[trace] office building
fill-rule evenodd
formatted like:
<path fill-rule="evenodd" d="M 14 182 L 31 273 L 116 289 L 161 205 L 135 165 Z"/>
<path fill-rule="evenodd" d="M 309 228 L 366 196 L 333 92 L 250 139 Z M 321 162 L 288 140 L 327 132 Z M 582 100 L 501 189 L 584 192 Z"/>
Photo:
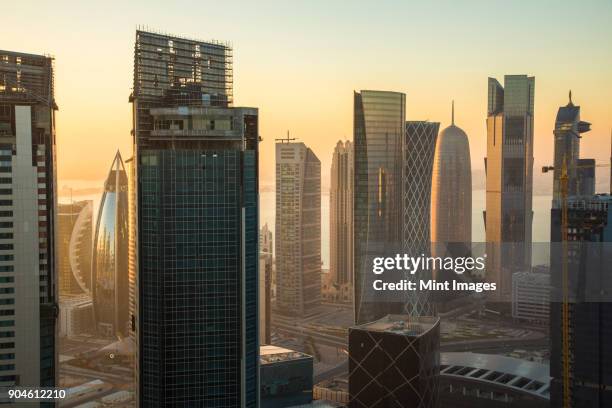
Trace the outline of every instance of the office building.
<path fill-rule="evenodd" d="M 92 300 L 90 295 L 85 293 L 77 295 L 67 294 L 62 294 L 59 304 L 59 315 L 58 319 L 59 333 L 59 337 L 71 337 L 84 334 L 93 334 L 96 330 L 94 322 L 94 316 Z"/>
<path fill-rule="evenodd" d="M 137 192 L 136 183 L 136 163 L 133 156 L 125 161 L 128 184 L 127 188 L 128 194 L 128 245 L 127 249 L 128 275 L 128 290 L 129 294 L 128 301 L 129 306 L 128 325 L 128 333 L 133 344 L 136 344 L 138 308 L 137 279 L 138 268 L 137 257 L 137 207 L 136 196 Z"/>
<path fill-rule="evenodd" d="M 548 271 L 537 273 L 538 272 L 514 272 L 512 283 L 512 317 L 515 319 L 535 322 L 548 323 L 549 319 L 550 301 L 550 275 Z"/>
<path fill-rule="evenodd" d="M 300 352 L 276 346 L 267 345 L 260 347 L 260 384 L 261 408 L 277 408 L 303 406 L 311 403 L 313 396 L 313 357 Z"/>
<path fill-rule="evenodd" d="M 365 408 L 377 406 L 434 408 L 438 406 L 438 389 L 440 326 L 439 317 L 412 317 L 408 315 L 389 315 L 376 321 L 349 329 L 349 408 Z"/>
<path fill-rule="evenodd" d="M 273 269 L 272 238 L 272 233 L 269 229 L 267 223 L 260 229 L 259 242 L 259 334 L 259 341 L 261 345 L 267 344 L 271 344 L 271 297 Z"/>
<path fill-rule="evenodd" d="M 374 299 L 369 297 L 372 275 L 367 255 L 380 251 L 385 248 L 400 248 L 402 244 L 403 224 L 404 217 L 402 188 L 403 154 L 403 147 L 405 136 L 405 94 L 396 92 L 362 90 L 354 93 L 354 136 L 353 140 L 354 156 L 354 227 L 354 298 L 355 320 L 357 324 L 364 324 L 381 318 L 389 314 L 403 313 L 403 302 Z"/>
<path fill-rule="evenodd" d="M 117 151 L 106 179 L 98 213 L 95 232 L 92 259 L 92 282 L 94 282 L 92 294 L 97 331 L 102 335 L 108 337 L 126 337 L 129 333 L 129 290 L 128 267 L 128 182 L 127 175 L 121 155 Z"/>
<path fill-rule="evenodd" d="M 91 288 L 92 223 L 93 215 L 93 202 L 89 200 L 73 202 L 69 204 L 58 204 L 57 218 L 58 244 L 56 249 L 58 256 L 58 283 L 60 296 L 69 295 L 90 294 Z"/>
<path fill-rule="evenodd" d="M 29 388 L 55 386 L 59 381 L 57 374 L 57 289 L 55 243 L 56 208 L 55 115 L 57 108 L 54 98 L 53 57 L 0 50 L 0 345 L 2 360 L 0 367 L 0 386 L 12 387 L 16 385 Z"/>
<path fill-rule="evenodd" d="M 560 208 L 561 204 L 561 175 L 565 161 L 568 178 L 568 195 L 572 196 L 585 194 L 589 196 L 594 194 L 590 188 L 588 178 L 592 173 L 594 177 L 594 169 L 588 169 L 589 162 L 584 162 L 580 160 L 580 141 L 582 134 L 590 131 L 590 123 L 581 120 L 580 115 L 580 106 L 573 105 L 571 92 L 570 90 L 568 104 L 559 108 L 556 116 L 554 132 L 554 163 L 553 186 L 553 208 Z"/>
<path fill-rule="evenodd" d="M 430 218 L 432 251 L 437 253 L 447 248 L 449 253 L 456 256 L 465 256 L 469 251 L 469 246 L 472 241 L 472 193 L 470 148 L 467 135 L 462 129 L 455 125 L 454 116 L 454 102 L 453 104 L 451 125 L 441 131 L 437 139 L 432 175 L 431 204 L 431 211 Z"/>
<path fill-rule="evenodd" d="M 276 143 L 276 203 L 275 240 L 276 288 L 276 303 L 279 313 L 303 317 L 307 313 L 312 313 L 321 300 L 321 215 L 320 162 L 312 150 L 303 143 L 287 142 Z"/>
<path fill-rule="evenodd" d="M 546 408 L 550 406 L 550 378 L 548 365 L 514 358 L 497 355 L 466 352 L 441 353 L 440 362 L 439 389 L 440 407 L 467 408 L 503 408 L 510 407 L 533 408 Z"/>
<path fill-rule="evenodd" d="M 591 197 L 569 197 L 568 202 L 566 233 L 568 241 L 563 245 L 562 210 L 553 208 L 551 215 L 551 296 L 550 301 L 551 377 L 551 407 L 566 407 L 564 399 L 565 357 L 563 335 L 563 265 L 566 260 L 567 286 L 567 325 L 568 331 L 567 354 L 567 369 L 569 389 L 567 394 L 569 406 L 581 407 L 612 406 L 612 297 L 612 280 L 609 262 L 612 257 L 612 195 L 596 195 Z"/>
<path fill-rule="evenodd" d="M 339 140 L 334 150 L 331 169 L 330 208 L 330 273 L 331 283 L 339 288 L 345 286 L 352 289 L 353 275 L 353 183 L 354 169 L 353 144 L 349 141 L 343 142 Z"/>
<path fill-rule="evenodd" d="M 138 405 L 142 407 L 180 406 L 228 407 L 233 406 L 254 407 L 258 405 L 259 336 L 258 321 L 258 109 L 232 107 L 232 50 L 229 45 L 217 42 L 205 42 L 138 30 L 135 45 L 133 105 L 136 172 L 137 230 L 137 361 Z"/>
<path fill-rule="evenodd" d="M 487 247 L 486 279 L 497 284 L 497 289 L 490 298 L 495 302 L 509 302 L 511 296 L 512 274 L 517 271 L 529 270 L 531 263 L 532 226 L 533 142 L 534 100 L 535 78 L 524 75 L 506 75 L 504 79 L 504 87 L 494 78 L 488 79 L 487 140 L 487 155 L 485 159 L 486 181 L 486 210 L 484 215 Z"/>

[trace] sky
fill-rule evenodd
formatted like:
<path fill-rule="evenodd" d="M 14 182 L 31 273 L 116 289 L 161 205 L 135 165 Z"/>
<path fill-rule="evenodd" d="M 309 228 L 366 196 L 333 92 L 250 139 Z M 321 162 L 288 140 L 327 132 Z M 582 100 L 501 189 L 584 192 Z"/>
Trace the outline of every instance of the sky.
<path fill-rule="evenodd" d="M 3 21 L 0 48 L 16 51 L 51 54 L 55 57 L 55 87 L 57 106 L 57 152 L 59 184 L 104 179 L 118 148 L 126 159 L 131 155 L 131 106 L 127 101 L 132 88 L 134 40 L 137 26 L 192 38 L 230 41 L 234 48 L 234 105 L 259 107 L 261 143 L 260 172 L 262 186 L 274 185 L 274 139 L 285 136 L 287 131 L 313 149 L 322 162 L 322 185 L 328 189 L 332 150 L 339 139 L 352 139 L 353 91 L 365 88 L 406 92 L 407 119 L 439 121 L 442 128 L 449 125 L 451 100 L 455 100 L 456 122 L 469 136 L 473 170 L 482 169 L 486 146 L 486 108 L 487 76 L 502 79 L 504 74 L 526 74 L 536 76 L 535 103 L 535 182 L 551 175 L 540 175 L 537 169 L 552 162 L 554 117 L 559 106 L 568 103 L 568 89 L 572 89 L 574 103 L 582 106 L 582 119 L 592 123 L 592 131 L 584 135 L 581 156 L 595 158 L 601 163 L 609 163 L 612 116 L 612 1 L 593 1 L 339 1 L 152 1 L 132 2 L 107 0 L 94 5 L 81 1 L 38 2 L 23 0 L 11 3 Z M 608 169 L 598 169 L 598 177 L 607 179 Z"/>

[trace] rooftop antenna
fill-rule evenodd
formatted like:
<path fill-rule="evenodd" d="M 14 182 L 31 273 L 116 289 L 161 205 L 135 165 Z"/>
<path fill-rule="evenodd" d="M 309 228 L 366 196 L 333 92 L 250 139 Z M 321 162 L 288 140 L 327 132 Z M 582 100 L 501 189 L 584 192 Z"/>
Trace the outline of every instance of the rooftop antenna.
<path fill-rule="evenodd" d="M 567 105 L 572 106 L 573 106 L 572 97 L 572 92 L 570 88 L 569 93 L 569 104 Z"/>
<path fill-rule="evenodd" d="M 290 138 L 290 134 L 289 130 L 287 130 L 287 134 L 286 138 L 279 138 L 275 139 L 276 142 L 285 143 L 289 143 L 292 141 L 296 140 L 296 138 Z"/>
<path fill-rule="evenodd" d="M 454 100 L 452 100 L 452 124 L 454 127 Z"/>

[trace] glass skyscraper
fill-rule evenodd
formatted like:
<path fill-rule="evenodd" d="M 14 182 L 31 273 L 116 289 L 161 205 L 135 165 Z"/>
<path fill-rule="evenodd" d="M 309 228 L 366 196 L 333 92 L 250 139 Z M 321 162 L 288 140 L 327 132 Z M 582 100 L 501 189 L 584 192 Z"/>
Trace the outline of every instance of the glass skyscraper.
<path fill-rule="evenodd" d="M 366 90 L 354 93 L 354 278 L 354 296 L 355 318 L 357 324 L 364 324 L 378 319 L 390 313 L 401 313 L 404 305 L 399 302 L 373 302 L 365 300 L 365 294 L 369 289 L 366 284 L 368 276 L 372 274 L 365 255 L 389 246 L 400 246 L 402 242 L 403 212 L 402 179 L 403 140 L 405 133 L 405 94 L 394 92 Z"/>
<path fill-rule="evenodd" d="M 97 330 L 99 334 L 109 337 L 117 336 L 124 337 L 129 334 L 129 291 L 128 268 L 128 178 L 121 155 L 117 152 L 104 185 L 104 190 L 98 214 L 94 240 L 92 259 L 92 279 L 93 285 L 92 296 Z"/>
<path fill-rule="evenodd" d="M 138 343 L 137 374 L 139 406 L 145 407 L 178 406 L 233 407 L 237 406 L 254 407 L 258 404 L 258 113 L 256 108 L 232 108 L 232 72 L 231 49 L 227 44 L 197 41 L 138 30 L 136 34 L 133 101 L 137 218 L 136 229 L 138 294 L 135 321 Z"/>
<path fill-rule="evenodd" d="M 487 280 L 497 283 L 496 301 L 510 301 L 513 272 L 528 270 L 531 264 L 532 223 L 533 219 L 532 202 L 533 167 L 533 134 L 535 78 L 524 75 L 505 75 L 503 88 L 495 78 L 488 78 L 487 155 L 485 159 L 486 179 L 486 204 L 485 221 L 487 248 L 487 264 L 486 268 Z"/>
<path fill-rule="evenodd" d="M 353 191 L 354 163 L 353 146 L 350 141 L 338 141 L 334 150 L 332 161 L 331 174 L 330 203 L 330 269 L 331 279 L 334 284 L 339 286 L 348 284 L 351 289 L 353 280 Z"/>

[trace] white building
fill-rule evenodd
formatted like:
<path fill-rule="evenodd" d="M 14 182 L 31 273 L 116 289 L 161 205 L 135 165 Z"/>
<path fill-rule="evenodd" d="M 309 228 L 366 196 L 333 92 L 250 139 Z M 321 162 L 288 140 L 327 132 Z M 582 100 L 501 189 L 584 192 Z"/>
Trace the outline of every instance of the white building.
<path fill-rule="evenodd" d="M 550 277 L 549 273 L 519 272 L 515 272 L 512 277 L 512 318 L 533 321 L 547 322 L 549 318 Z"/>

